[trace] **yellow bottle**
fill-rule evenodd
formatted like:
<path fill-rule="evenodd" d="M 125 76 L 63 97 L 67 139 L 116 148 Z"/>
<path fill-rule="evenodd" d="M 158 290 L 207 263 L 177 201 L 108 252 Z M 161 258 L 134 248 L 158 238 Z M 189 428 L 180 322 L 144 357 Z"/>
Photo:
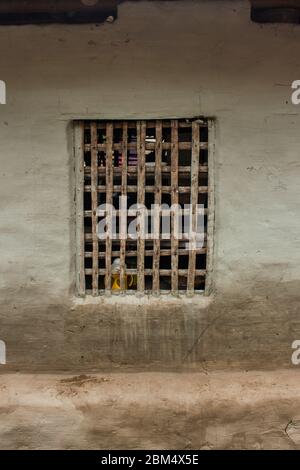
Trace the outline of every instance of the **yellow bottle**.
<path fill-rule="evenodd" d="M 114 291 L 121 290 L 120 275 L 119 273 L 114 273 L 116 274 L 112 274 L 112 290 Z M 132 275 L 125 275 L 125 288 L 126 290 L 134 285 L 134 276 Z"/>
<path fill-rule="evenodd" d="M 121 289 L 120 274 L 120 260 L 121 259 L 117 258 L 113 261 L 112 266 L 112 291 L 117 291 Z M 136 276 L 132 275 L 125 275 L 125 287 L 126 291 L 129 287 L 133 287 L 136 283 L 137 280 Z M 125 264 L 125 268 L 126 270 L 126 266 Z"/>

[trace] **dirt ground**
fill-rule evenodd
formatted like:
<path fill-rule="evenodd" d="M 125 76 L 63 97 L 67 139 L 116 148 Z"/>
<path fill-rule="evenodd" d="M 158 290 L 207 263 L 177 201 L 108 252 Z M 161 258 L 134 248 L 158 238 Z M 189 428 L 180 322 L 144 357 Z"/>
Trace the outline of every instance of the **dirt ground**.
<path fill-rule="evenodd" d="M 300 398 L 299 375 L 296 370 L 270 372 L 156 373 L 124 373 L 81 375 L 56 375 L 4 374 L 0 376 L 0 449 L 292 449 L 300 448 Z"/>

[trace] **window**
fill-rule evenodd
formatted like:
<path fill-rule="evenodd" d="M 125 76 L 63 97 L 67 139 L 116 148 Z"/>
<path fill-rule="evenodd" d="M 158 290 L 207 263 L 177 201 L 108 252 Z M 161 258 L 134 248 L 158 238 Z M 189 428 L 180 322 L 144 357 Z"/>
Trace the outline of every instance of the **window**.
<path fill-rule="evenodd" d="M 82 121 L 74 123 L 74 144 L 76 164 L 76 190 L 77 290 L 79 295 L 127 294 L 131 293 L 159 295 L 165 293 L 192 295 L 196 293 L 208 292 L 211 263 L 213 218 L 212 149 L 212 122 L 204 119 L 129 121 Z"/>

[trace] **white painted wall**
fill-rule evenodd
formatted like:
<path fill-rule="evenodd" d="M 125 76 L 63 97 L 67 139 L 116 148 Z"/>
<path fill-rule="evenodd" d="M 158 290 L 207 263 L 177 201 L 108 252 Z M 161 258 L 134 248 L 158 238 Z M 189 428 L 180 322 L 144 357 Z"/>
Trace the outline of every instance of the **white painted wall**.
<path fill-rule="evenodd" d="M 263 296 L 276 291 L 287 301 L 292 289 L 296 296 L 300 272 L 299 228 L 300 172 L 300 128 L 299 107 L 291 105 L 291 81 L 300 78 L 299 46 L 300 40 L 300 25 L 260 25 L 251 23 L 248 1 L 184 1 L 175 2 L 131 2 L 120 5 L 118 19 L 111 25 L 0 27 L 0 78 L 7 84 L 7 105 L 0 105 L 0 140 L 1 144 L 0 187 L 0 295 L 2 305 L 34 303 L 38 305 L 67 303 L 71 296 L 74 281 L 73 168 L 71 120 L 81 118 L 134 118 L 210 116 L 217 118 L 216 193 L 216 237 L 214 271 L 214 288 L 220 295 Z"/>

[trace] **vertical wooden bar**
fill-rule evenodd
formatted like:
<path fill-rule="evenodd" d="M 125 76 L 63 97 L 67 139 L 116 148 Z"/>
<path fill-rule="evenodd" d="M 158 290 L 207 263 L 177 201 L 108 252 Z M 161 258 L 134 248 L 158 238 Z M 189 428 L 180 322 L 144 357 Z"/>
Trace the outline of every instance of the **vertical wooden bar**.
<path fill-rule="evenodd" d="M 178 187 L 178 160 L 179 156 L 178 143 L 178 120 L 172 120 L 171 123 L 171 202 L 172 206 L 177 206 L 179 202 Z M 172 294 L 175 295 L 178 291 L 178 215 L 172 209 L 171 216 L 171 266 L 172 270 L 171 285 Z"/>
<path fill-rule="evenodd" d="M 85 275 L 84 268 L 85 270 L 84 257 L 85 248 L 84 239 L 84 122 L 74 122 L 74 148 L 75 164 L 76 206 L 76 289 L 79 296 L 85 296 Z"/>
<path fill-rule="evenodd" d="M 92 121 L 91 126 L 91 188 L 92 222 L 93 255 L 92 264 L 92 295 L 97 297 L 98 293 L 98 275 L 99 249 L 97 231 L 97 219 L 98 195 L 97 191 L 98 181 L 98 161 L 97 138 L 97 123 Z"/>
<path fill-rule="evenodd" d="M 189 261 L 188 268 L 187 291 L 188 295 L 193 295 L 194 291 L 195 274 L 196 264 L 196 240 L 194 237 L 196 233 L 197 227 L 197 214 L 198 192 L 199 167 L 200 145 L 200 131 L 199 124 L 195 120 L 192 124 L 192 147 L 191 170 L 191 192 L 190 203 L 191 207 L 190 216 L 191 217 L 190 224 L 190 233 L 192 233 L 192 239 L 189 240 Z"/>
<path fill-rule="evenodd" d="M 105 261 L 106 259 L 105 290 L 107 295 L 111 295 L 111 285 L 112 281 L 111 276 L 111 267 L 112 245 L 112 214 L 113 192 L 113 122 L 108 122 L 106 126 L 106 203 L 107 207 L 106 216 L 106 224 L 107 228 L 106 237 L 106 252 Z"/>
<path fill-rule="evenodd" d="M 157 295 L 159 294 L 160 284 L 159 266 L 160 264 L 160 216 L 162 181 L 161 169 L 162 157 L 162 121 L 157 119 L 156 124 L 156 131 L 155 154 L 155 190 L 154 201 L 155 205 L 154 218 L 154 230 L 153 237 L 154 235 L 153 248 L 153 293 Z"/>
<path fill-rule="evenodd" d="M 207 275 L 206 273 L 205 288 L 205 294 L 206 296 L 210 294 L 212 290 L 213 257 L 214 237 L 214 227 L 215 221 L 214 217 L 215 209 L 214 182 L 214 171 L 215 149 L 215 140 L 216 136 L 215 123 L 213 120 L 209 120 L 208 123 L 208 205 L 207 228 L 207 242 L 206 265 Z"/>
<path fill-rule="evenodd" d="M 125 283 L 126 275 L 125 265 L 126 253 L 126 244 L 127 222 L 127 203 L 126 207 L 120 207 L 121 210 L 120 215 L 120 279 L 120 284 L 121 292 L 124 293 L 126 289 L 126 281 Z M 128 126 L 127 122 L 123 122 L 122 143 L 122 170 L 121 193 L 121 200 L 122 205 L 126 202 L 127 190 L 127 161 L 128 139 Z"/>
<path fill-rule="evenodd" d="M 138 205 L 144 206 L 145 202 L 145 151 L 146 129 L 146 121 L 137 121 L 137 141 L 138 163 L 138 178 L 137 187 L 138 185 L 137 201 Z M 138 230 L 137 249 L 137 290 L 139 295 L 143 295 L 145 290 L 145 284 L 144 269 L 145 261 L 144 257 L 145 251 L 145 238 L 144 215 L 144 210 L 138 210 L 139 224 Z"/>

